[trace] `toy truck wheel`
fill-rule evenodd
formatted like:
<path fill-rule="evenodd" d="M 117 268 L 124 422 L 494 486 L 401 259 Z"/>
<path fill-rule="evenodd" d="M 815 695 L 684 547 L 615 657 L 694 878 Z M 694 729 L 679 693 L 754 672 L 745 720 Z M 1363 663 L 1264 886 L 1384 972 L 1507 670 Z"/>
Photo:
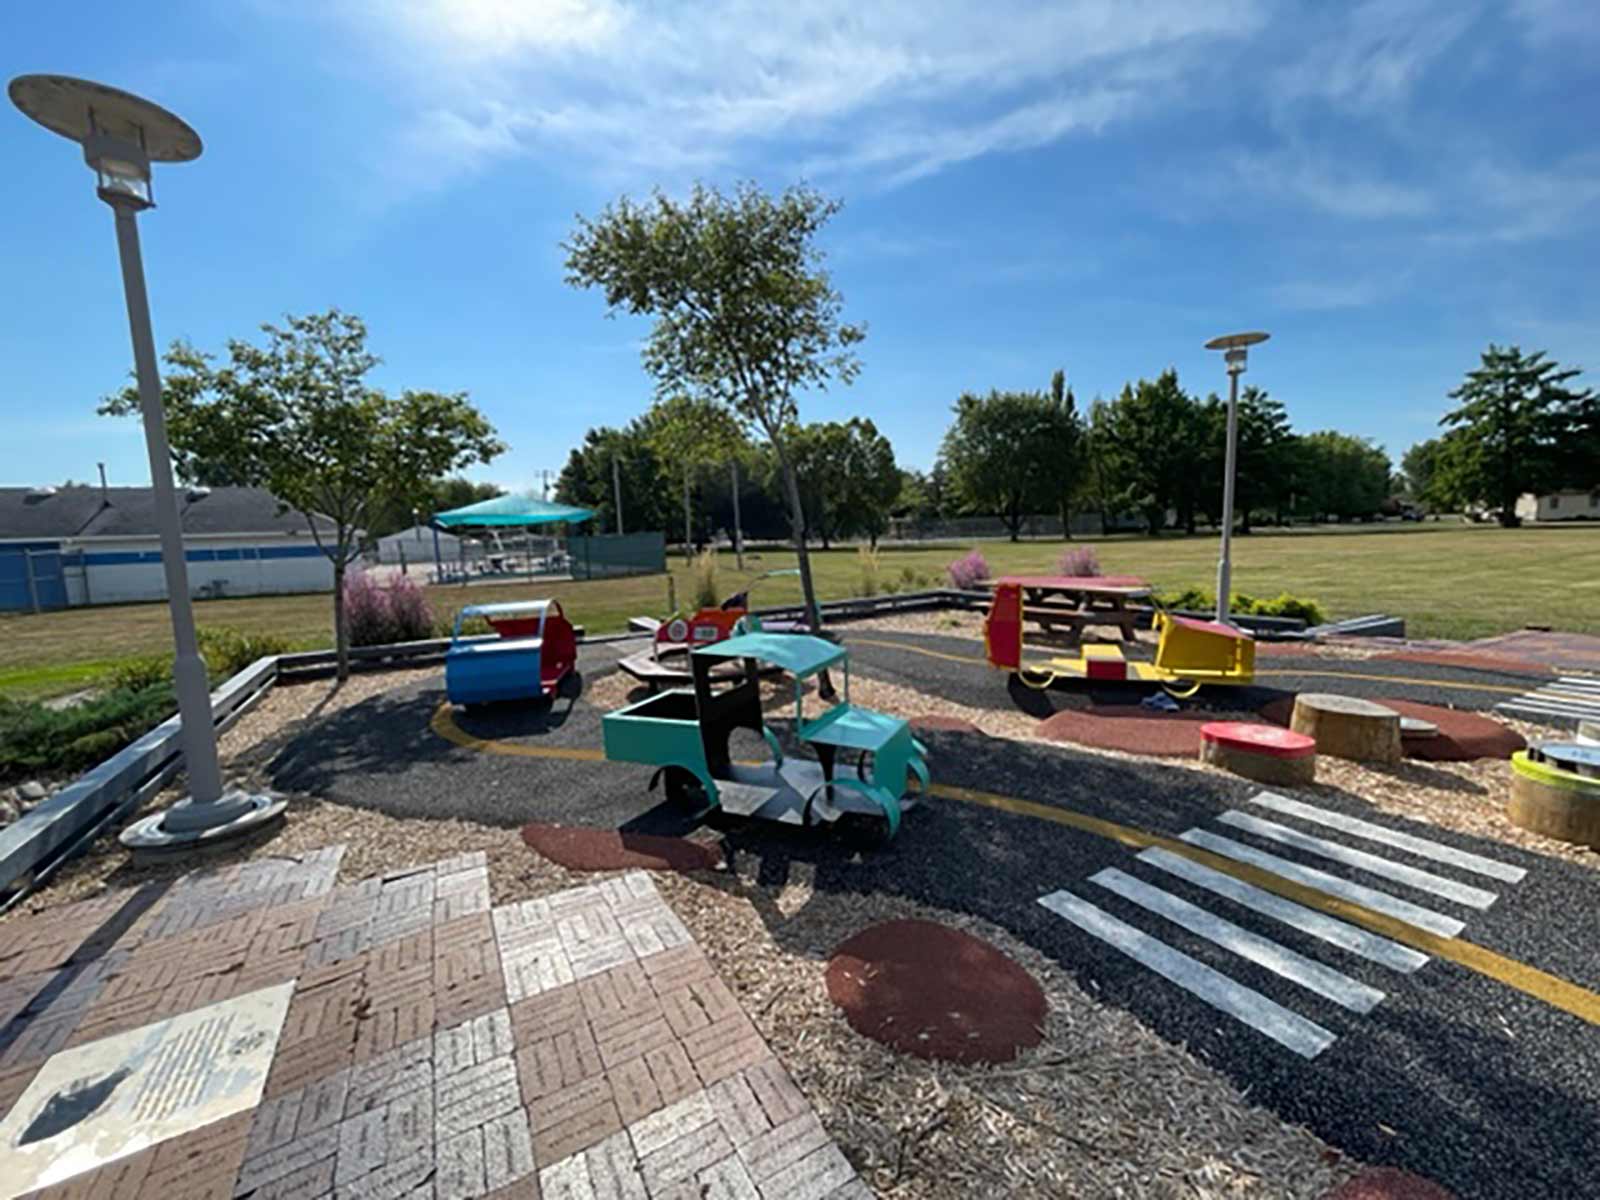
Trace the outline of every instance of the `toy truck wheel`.
<path fill-rule="evenodd" d="M 705 808 L 708 800 L 704 786 L 693 772 L 680 767 L 665 767 L 661 776 L 664 793 L 669 802 L 680 808 L 697 812 Z"/>
<path fill-rule="evenodd" d="M 874 773 L 876 768 L 876 756 L 872 751 L 863 750 L 855 761 L 855 776 L 864 783 L 874 783 L 878 782 Z M 925 791 L 922 778 L 914 767 L 908 764 L 903 796 L 918 797 Z"/>
<path fill-rule="evenodd" d="M 865 849 L 877 850 L 887 846 L 893 837 L 892 827 L 886 815 L 880 814 L 871 815 L 852 811 L 842 814 L 834 824 L 837 834 L 850 843 Z"/>

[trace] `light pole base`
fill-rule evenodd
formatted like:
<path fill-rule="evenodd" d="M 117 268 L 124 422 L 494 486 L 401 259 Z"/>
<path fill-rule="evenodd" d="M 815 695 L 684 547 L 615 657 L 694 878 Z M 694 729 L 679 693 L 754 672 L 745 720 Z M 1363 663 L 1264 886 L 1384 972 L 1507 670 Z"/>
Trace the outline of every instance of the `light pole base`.
<path fill-rule="evenodd" d="M 144 818 L 127 827 L 120 835 L 121 845 L 135 852 L 167 852 L 201 848 L 243 837 L 261 830 L 281 818 L 287 806 L 287 799 L 270 794 L 253 794 L 234 789 L 211 803 L 197 804 L 190 798 L 185 798 L 163 811 Z"/>

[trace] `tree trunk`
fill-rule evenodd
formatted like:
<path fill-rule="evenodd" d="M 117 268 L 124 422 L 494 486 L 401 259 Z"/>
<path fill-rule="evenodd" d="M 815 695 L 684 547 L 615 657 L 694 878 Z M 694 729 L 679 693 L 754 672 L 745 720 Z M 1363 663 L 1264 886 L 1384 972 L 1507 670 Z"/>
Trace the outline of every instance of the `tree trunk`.
<path fill-rule="evenodd" d="M 814 634 L 821 634 L 820 610 L 817 603 L 806 541 L 804 512 L 800 497 L 797 474 L 787 455 L 779 449 L 780 462 L 783 472 L 797 556 L 797 564 L 800 572 L 807 622 Z M 776 438 L 771 438 L 776 449 L 778 442 Z"/>
<path fill-rule="evenodd" d="M 685 536 L 684 541 L 684 552 L 686 561 L 692 557 L 692 525 L 689 477 L 686 470 L 683 480 L 683 504 Z"/>
<path fill-rule="evenodd" d="M 346 621 L 343 588 L 346 570 L 346 565 L 341 556 L 333 561 L 334 589 L 334 629 L 337 661 L 336 674 L 337 680 L 341 683 L 347 680 L 349 675 L 348 635 Z"/>

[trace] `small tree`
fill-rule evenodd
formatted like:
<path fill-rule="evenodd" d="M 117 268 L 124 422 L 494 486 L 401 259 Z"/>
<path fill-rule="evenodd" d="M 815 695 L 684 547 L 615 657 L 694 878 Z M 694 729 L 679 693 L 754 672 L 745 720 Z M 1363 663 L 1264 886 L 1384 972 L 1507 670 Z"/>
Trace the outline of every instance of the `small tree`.
<path fill-rule="evenodd" d="M 681 490 L 684 527 L 684 553 L 687 560 L 693 553 L 693 525 L 691 501 L 691 486 L 696 474 L 703 466 L 725 462 L 745 442 L 737 421 L 727 407 L 713 401 L 685 396 L 674 396 L 655 405 L 642 421 L 657 457 L 667 472 L 677 477 Z"/>
<path fill-rule="evenodd" d="M 820 629 L 798 480 L 786 444 L 786 430 L 798 420 L 797 391 L 835 381 L 849 383 L 860 370 L 852 347 L 864 338 L 864 327 L 841 321 L 842 300 L 824 269 L 815 237 L 840 206 L 807 187 L 793 187 L 774 197 L 752 184 L 742 185 L 730 196 L 698 183 L 682 203 L 658 191 L 647 203 L 620 198 L 593 221 L 579 217 L 576 230 L 565 243 L 567 280 L 572 286 L 601 288 L 611 309 L 656 318 L 642 358 L 662 397 L 683 393 L 725 405 L 766 437 L 778 458 L 785 486 L 809 623 Z"/>
<path fill-rule="evenodd" d="M 942 441 L 941 461 L 946 464 L 953 488 L 968 511 L 998 514 L 1013 541 L 1018 541 L 1023 517 L 1055 507 L 1060 493 L 1054 478 L 1058 423 L 1053 401 L 1039 392 L 991 392 L 986 398 L 964 393 L 954 407 L 955 419 Z"/>
<path fill-rule="evenodd" d="M 315 541 L 334 566 L 334 628 L 340 680 L 348 677 L 348 636 L 344 609 L 346 569 L 360 551 L 359 536 L 373 514 L 397 498 L 421 494 L 433 480 L 474 463 L 489 461 L 504 449 L 487 420 L 460 394 L 407 391 L 393 398 L 367 384 L 366 375 L 380 361 L 366 350 L 366 327 L 359 317 L 332 309 L 324 313 L 288 318 L 283 326 L 263 325 L 265 345 L 230 340 L 227 366 L 213 367 L 213 358 L 179 342 L 168 351 L 163 396 L 176 469 L 186 481 L 259 485 L 305 517 Z M 114 416 L 138 412 L 138 393 L 131 387 L 105 401 L 100 411 Z M 317 520 L 326 517 L 331 533 Z"/>
<path fill-rule="evenodd" d="M 1571 444 L 1586 437 L 1594 425 L 1595 396 L 1589 389 L 1573 390 L 1565 385 L 1582 373 L 1578 368 L 1562 368 L 1541 351 L 1525 355 L 1516 345 L 1505 349 L 1491 344 L 1481 357 L 1481 362 L 1449 396 L 1459 405 L 1440 420 L 1458 439 L 1451 448 L 1450 461 L 1453 490 L 1498 504 L 1500 524 L 1505 527 L 1517 526 L 1516 501 L 1524 491 L 1538 491 L 1563 482 L 1572 469 Z M 1593 486 L 1598 469 L 1590 465 L 1590 477 L 1579 486 Z"/>

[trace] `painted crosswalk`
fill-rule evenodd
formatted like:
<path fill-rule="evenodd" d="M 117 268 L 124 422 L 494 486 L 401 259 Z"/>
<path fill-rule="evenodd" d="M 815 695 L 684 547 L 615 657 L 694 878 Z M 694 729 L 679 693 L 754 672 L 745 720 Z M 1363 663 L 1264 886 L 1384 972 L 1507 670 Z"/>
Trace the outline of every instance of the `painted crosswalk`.
<path fill-rule="evenodd" d="M 1429 962 L 1422 952 L 1262 888 L 1170 849 L 1155 847 L 1134 855 L 1126 870 L 1108 866 L 1089 877 L 1081 889 L 1060 888 L 1038 898 L 1038 904 L 1187 993 L 1301 1057 L 1313 1058 L 1335 1042 L 1339 1020 L 1306 1014 L 1303 1005 L 1330 1002 L 1351 1021 L 1371 1012 L 1386 996 L 1373 967 L 1408 975 Z M 1183 842 L 1449 938 L 1461 932 L 1467 922 L 1442 907 L 1474 912 L 1488 909 L 1500 896 L 1481 882 L 1517 883 L 1527 874 L 1520 866 L 1278 794 L 1261 791 L 1248 802 L 1283 820 L 1268 820 L 1243 810 L 1229 810 L 1214 818 L 1233 837 L 1196 827 L 1179 834 Z M 1263 983 L 1252 987 L 1201 958 L 1221 953 L 1224 962 L 1239 961 Z M 1396 852 L 1430 862 L 1430 870 L 1389 856 Z M 1298 950 L 1281 942 L 1286 930 L 1302 936 Z M 1477 878 L 1463 881 L 1449 872 L 1464 872 Z M 1349 846 L 1340 836 L 1364 843 Z M 1304 822 L 1312 831 L 1285 822 Z"/>
<path fill-rule="evenodd" d="M 1495 712 L 1534 722 L 1573 729 L 1582 722 L 1600 720 L 1600 676 L 1563 676 L 1552 682 L 1496 705 Z"/>

